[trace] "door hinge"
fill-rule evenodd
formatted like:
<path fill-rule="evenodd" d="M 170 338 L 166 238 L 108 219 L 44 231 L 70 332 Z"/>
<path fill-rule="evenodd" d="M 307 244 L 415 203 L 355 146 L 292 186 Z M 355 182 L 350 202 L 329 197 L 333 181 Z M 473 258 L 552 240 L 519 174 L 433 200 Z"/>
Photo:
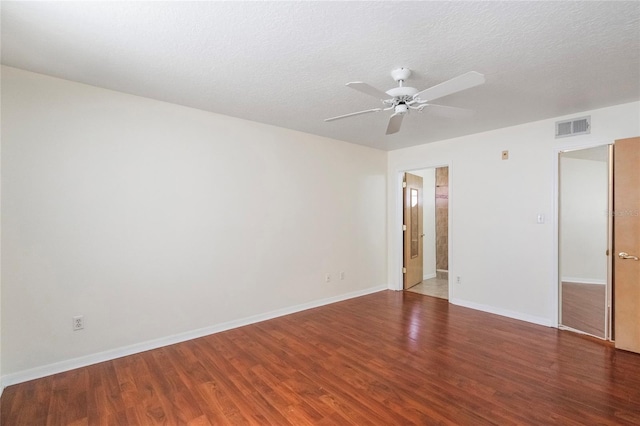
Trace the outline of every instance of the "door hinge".
<path fill-rule="evenodd" d="M 608 248 L 606 251 L 606 256 L 609 256 L 610 253 Z"/>
<path fill-rule="evenodd" d="M 406 225 L 402 225 L 402 230 L 405 231 L 407 230 L 407 226 Z"/>
<path fill-rule="evenodd" d="M 407 187 L 407 183 L 405 182 L 402 183 L 402 188 L 406 188 Z"/>
<path fill-rule="evenodd" d="M 407 272 L 406 268 L 403 267 L 402 269 L 402 273 L 405 274 Z"/>

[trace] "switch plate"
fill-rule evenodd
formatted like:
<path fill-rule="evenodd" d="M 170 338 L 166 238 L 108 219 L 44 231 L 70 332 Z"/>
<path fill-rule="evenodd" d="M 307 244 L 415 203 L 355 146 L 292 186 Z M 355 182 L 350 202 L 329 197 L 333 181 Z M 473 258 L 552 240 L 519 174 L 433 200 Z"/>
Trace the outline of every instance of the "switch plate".
<path fill-rule="evenodd" d="M 502 150 L 502 160 L 508 160 L 509 158 L 509 152 L 508 150 L 504 150 L 503 152 Z"/>

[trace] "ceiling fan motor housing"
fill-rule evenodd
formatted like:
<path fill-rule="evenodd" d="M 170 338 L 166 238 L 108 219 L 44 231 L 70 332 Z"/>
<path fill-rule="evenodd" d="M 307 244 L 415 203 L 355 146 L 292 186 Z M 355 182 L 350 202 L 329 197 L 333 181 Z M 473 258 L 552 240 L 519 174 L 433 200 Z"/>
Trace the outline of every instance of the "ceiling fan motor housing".
<path fill-rule="evenodd" d="M 416 94 L 418 93 L 418 89 L 412 87 L 408 87 L 406 86 L 404 87 L 399 87 L 393 88 L 387 91 L 386 93 L 390 96 L 394 98 L 411 98 Z"/>

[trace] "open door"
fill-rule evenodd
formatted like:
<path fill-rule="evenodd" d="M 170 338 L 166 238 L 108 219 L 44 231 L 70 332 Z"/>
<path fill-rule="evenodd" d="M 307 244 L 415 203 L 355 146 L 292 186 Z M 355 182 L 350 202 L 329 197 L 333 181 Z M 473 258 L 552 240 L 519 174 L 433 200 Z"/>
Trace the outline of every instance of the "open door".
<path fill-rule="evenodd" d="M 407 289 L 423 281 L 423 240 L 424 235 L 423 230 L 423 181 L 422 177 L 406 173 L 404 174 L 403 194 L 404 203 L 403 237 L 404 241 L 403 248 L 403 288 Z"/>
<path fill-rule="evenodd" d="M 614 310 L 615 314 L 614 329 L 615 347 L 635 352 L 640 353 L 640 197 L 640 138 L 617 140 L 614 145 L 614 209 L 613 213 L 614 227 Z"/>

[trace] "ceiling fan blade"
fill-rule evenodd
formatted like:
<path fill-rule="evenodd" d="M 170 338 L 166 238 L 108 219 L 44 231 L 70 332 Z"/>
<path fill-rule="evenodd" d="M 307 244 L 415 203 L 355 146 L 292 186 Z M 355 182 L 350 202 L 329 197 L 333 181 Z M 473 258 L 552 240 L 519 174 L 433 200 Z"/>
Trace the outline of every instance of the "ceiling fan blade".
<path fill-rule="evenodd" d="M 427 104 L 420 107 L 419 108 L 420 111 L 425 111 L 431 114 L 447 118 L 462 118 L 469 117 L 475 114 L 474 110 L 433 104 Z"/>
<path fill-rule="evenodd" d="M 426 102 L 440 98 L 454 93 L 474 87 L 485 83 L 485 79 L 484 75 L 474 71 L 469 72 L 419 92 L 412 97 L 420 102 Z"/>
<path fill-rule="evenodd" d="M 391 97 L 384 92 L 378 89 L 363 82 L 350 82 L 345 85 L 356 90 L 374 97 L 380 99 L 388 99 Z"/>
<path fill-rule="evenodd" d="M 359 115 L 374 112 L 378 112 L 382 110 L 382 108 L 374 108 L 376 109 L 372 109 L 351 113 L 334 117 L 325 119 L 324 121 L 327 122 L 336 120 L 340 119 Z"/>
<path fill-rule="evenodd" d="M 393 134 L 398 132 L 399 131 L 403 120 L 404 114 L 393 114 L 390 118 L 388 124 L 388 126 L 386 132 L 387 135 Z"/>

